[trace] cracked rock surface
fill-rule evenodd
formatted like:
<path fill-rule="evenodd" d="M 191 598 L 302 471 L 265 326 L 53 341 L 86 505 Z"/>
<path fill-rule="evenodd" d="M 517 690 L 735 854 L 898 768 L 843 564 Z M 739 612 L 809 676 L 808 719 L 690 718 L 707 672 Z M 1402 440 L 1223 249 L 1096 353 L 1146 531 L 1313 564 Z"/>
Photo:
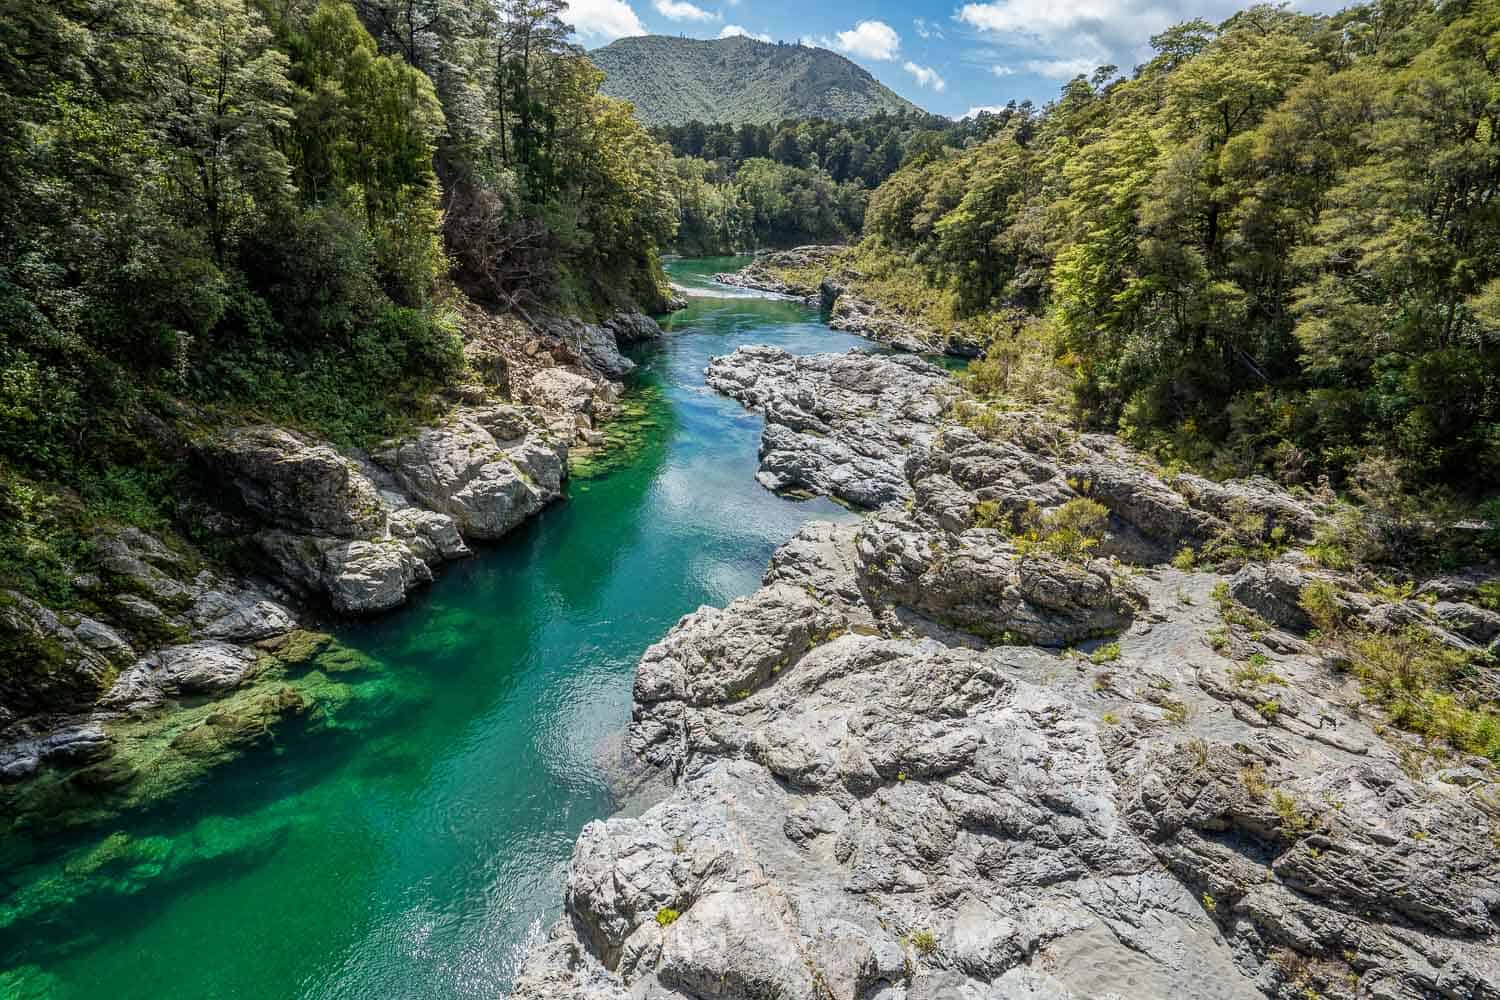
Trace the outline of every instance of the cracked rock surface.
<path fill-rule="evenodd" d="M 591 823 L 579 837 L 564 890 L 565 916 L 530 953 L 515 982 L 519 1000 L 722 997 L 738 1000 L 1009 1000 L 1013 998 L 1500 997 L 1500 828 L 1490 767 L 1463 759 L 1434 774 L 1405 766 L 1402 741 L 1357 702 L 1357 680 L 1329 670 L 1285 616 L 1219 643 L 1218 572 L 1180 570 L 1157 559 L 1181 538 L 1214 538 L 1252 509 L 1301 538 L 1320 515 L 1315 506 L 1266 483 L 1166 483 L 1109 439 L 1073 439 L 1023 420 L 996 439 L 940 425 L 885 457 L 900 461 L 906 488 L 857 525 L 811 524 L 777 552 L 756 594 L 685 616 L 638 664 L 629 748 L 673 777 L 672 794 L 640 815 Z M 725 370 L 717 385 L 768 414 L 792 412 L 776 399 L 811 385 L 795 404 L 849 449 L 874 435 L 844 408 L 832 373 L 863 363 L 876 381 L 886 359 L 812 362 L 752 352 Z M 975 526 L 975 507 L 1054 509 L 1081 494 L 1103 499 L 1117 558 L 1071 560 L 1017 547 L 1001 530 Z M 1298 568 L 1293 557 L 1235 578 L 1234 589 L 1273 612 Z M 1249 642 L 1265 664 L 1247 675 L 1235 653 Z M 805 478 L 806 488 L 843 488 L 831 470 Z M 1436 580 L 1449 601 L 1469 592 Z"/>
<path fill-rule="evenodd" d="M 266 426 L 233 429 L 208 443 L 203 453 L 261 527 L 254 538 L 284 581 L 308 598 L 324 598 L 340 613 L 361 614 L 387 610 L 403 603 L 411 589 L 430 581 L 436 564 L 470 554 L 465 541 L 498 539 L 561 495 L 569 448 L 547 428 L 545 415 L 532 408 L 498 405 L 457 408 L 444 422 L 387 444 L 364 461 L 284 429 Z"/>

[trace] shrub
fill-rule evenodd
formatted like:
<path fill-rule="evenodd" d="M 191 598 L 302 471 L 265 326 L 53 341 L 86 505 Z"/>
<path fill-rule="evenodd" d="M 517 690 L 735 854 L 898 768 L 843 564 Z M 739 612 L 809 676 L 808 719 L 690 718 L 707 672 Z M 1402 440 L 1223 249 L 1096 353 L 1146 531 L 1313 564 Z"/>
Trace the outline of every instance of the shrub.
<path fill-rule="evenodd" d="M 680 916 L 679 911 L 670 907 L 663 907 L 657 913 L 655 918 L 658 925 L 664 928 L 675 922 Z"/>
<path fill-rule="evenodd" d="M 1500 709 L 1478 693 L 1473 680 L 1488 664 L 1471 652 L 1450 646 L 1418 624 L 1390 630 L 1372 630 L 1346 620 L 1333 586 L 1320 581 L 1303 588 L 1300 602 L 1318 628 L 1318 641 L 1348 660 L 1352 672 L 1362 681 L 1364 695 L 1384 709 L 1393 725 L 1428 738 L 1443 740 L 1458 749 L 1483 755 L 1500 764 Z"/>
<path fill-rule="evenodd" d="M 1345 615 L 1338 590 L 1331 582 L 1318 580 L 1311 582 L 1303 587 L 1299 595 L 1299 604 L 1308 615 L 1314 626 L 1321 632 L 1331 632 L 1336 630 L 1342 625 Z"/>
<path fill-rule="evenodd" d="M 1281 822 L 1283 831 L 1294 838 L 1308 831 L 1312 825 L 1312 820 L 1302 812 L 1300 805 L 1294 797 L 1278 789 L 1271 795 L 1271 805 Z"/>
<path fill-rule="evenodd" d="M 1091 663 L 1098 665 L 1118 660 L 1121 654 L 1120 643 L 1112 642 L 1097 648 L 1090 656 Z"/>
<path fill-rule="evenodd" d="M 936 937 L 930 930 L 924 929 L 913 931 L 908 937 L 909 942 L 918 953 L 924 956 L 929 955 L 936 951 L 938 945 Z"/>
<path fill-rule="evenodd" d="M 1267 797 L 1269 790 L 1266 780 L 1264 766 L 1258 763 L 1254 763 L 1241 769 L 1239 774 L 1240 782 L 1252 799 L 1262 801 Z"/>
<path fill-rule="evenodd" d="M 1011 535 L 1012 540 L 1023 556 L 1038 552 L 1077 562 L 1084 561 L 1101 540 L 1109 512 L 1105 506 L 1093 500 L 1079 497 L 1068 501 L 1059 507 L 1044 513 L 1033 503 L 1019 517 L 1019 529 Z"/>

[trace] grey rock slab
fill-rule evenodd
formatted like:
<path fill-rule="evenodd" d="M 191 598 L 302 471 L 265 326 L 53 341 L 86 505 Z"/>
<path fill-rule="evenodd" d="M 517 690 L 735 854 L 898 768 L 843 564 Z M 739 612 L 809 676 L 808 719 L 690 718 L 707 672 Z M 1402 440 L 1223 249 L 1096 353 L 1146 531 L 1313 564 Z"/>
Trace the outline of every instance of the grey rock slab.
<path fill-rule="evenodd" d="M 773 347 L 741 347 L 732 354 L 712 359 L 705 374 L 708 386 L 760 411 L 766 420 L 760 452 L 760 481 L 770 489 L 830 495 L 870 509 L 903 502 L 913 495 L 903 470 L 907 455 L 931 443 L 947 404 L 957 391 L 946 371 L 914 358 L 870 355 L 862 352 L 801 357 Z"/>
<path fill-rule="evenodd" d="M 518 426 L 519 421 L 503 413 L 460 410 L 441 426 L 427 428 L 372 455 L 374 461 L 391 473 L 402 489 L 427 508 L 450 517 L 459 534 L 467 539 L 497 540 L 561 495 L 561 483 L 566 475 L 567 447 L 540 428 Z M 458 551 L 441 527 L 433 523 L 431 535 L 423 532 L 428 552 Z M 518 438 L 498 442 L 486 425 L 522 433 Z M 568 374 L 550 368 L 541 374 Z"/>
<path fill-rule="evenodd" d="M 387 511 L 374 485 L 360 472 L 357 463 L 328 445 L 281 428 L 262 425 L 232 429 L 211 440 L 202 450 L 208 463 L 232 486 L 249 509 L 282 528 L 328 536 L 348 538 L 367 537 L 383 531 Z"/>

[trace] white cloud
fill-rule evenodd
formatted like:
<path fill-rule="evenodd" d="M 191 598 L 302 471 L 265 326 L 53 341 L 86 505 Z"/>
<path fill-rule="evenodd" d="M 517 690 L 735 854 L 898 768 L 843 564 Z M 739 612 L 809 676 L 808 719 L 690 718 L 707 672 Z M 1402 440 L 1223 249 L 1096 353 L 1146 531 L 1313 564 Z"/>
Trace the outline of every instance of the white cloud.
<path fill-rule="evenodd" d="M 1056 60 L 1031 60 L 1026 63 L 1026 69 L 1035 74 L 1053 79 L 1070 80 L 1080 75 L 1090 75 L 1098 65 L 1096 61 L 1085 59 L 1060 59 Z"/>
<path fill-rule="evenodd" d="M 676 21 L 710 22 L 720 20 L 722 15 L 705 10 L 685 0 L 654 0 L 654 6 L 657 12 L 668 19 Z"/>
<path fill-rule="evenodd" d="M 982 113 L 998 114 L 1005 110 L 1004 106 L 996 105 L 990 105 L 986 106 L 971 106 L 967 112 L 961 116 L 959 120 L 962 120 L 975 117 Z"/>
<path fill-rule="evenodd" d="M 915 77 L 918 86 L 931 89 L 937 92 L 943 92 L 946 87 L 946 81 L 932 68 L 919 65 L 911 61 L 906 61 L 903 68 Z"/>
<path fill-rule="evenodd" d="M 600 43 L 612 41 L 618 38 L 648 34 L 647 30 L 630 5 L 623 0 L 571 0 L 564 15 L 564 20 L 573 25 L 577 34 L 587 43 Z"/>
<path fill-rule="evenodd" d="M 886 23 L 876 20 L 865 20 L 857 23 L 854 28 L 837 33 L 836 47 L 845 53 L 879 61 L 894 59 L 899 48 L 900 38 L 897 32 Z"/>
<path fill-rule="evenodd" d="M 720 30 L 718 38 L 726 38 L 740 36 L 746 37 L 769 43 L 772 39 L 768 34 L 752 32 L 738 24 L 727 24 Z"/>
<path fill-rule="evenodd" d="M 995 65 L 990 68 L 990 72 L 997 77 L 1003 77 L 1012 75 L 1016 72 L 1012 67 L 1001 65 Z"/>
<path fill-rule="evenodd" d="M 1068 0 L 992 0 L 964 3 L 955 18 L 987 36 L 1003 36 L 1006 42 L 1032 48 L 1036 64 L 1050 68 L 1049 76 L 1069 76 L 1084 62 L 1090 63 L 1085 72 L 1107 62 L 1129 67 L 1150 57 L 1149 38 L 1175 24 L 1200 16 L 1215 23 L 1243 6 L 1238 0 Z M 1304 1 L 1296 6 L 1310 6 Z"/>
<path fill-rule="evenodd" d="M 815 47 L 829 49 L 835 48 L 837 43 L 832 39 L 827 36 L 815 36 L 807 35 L 801 37 L 799 40 L 802 45 L 809 47 Z"/>

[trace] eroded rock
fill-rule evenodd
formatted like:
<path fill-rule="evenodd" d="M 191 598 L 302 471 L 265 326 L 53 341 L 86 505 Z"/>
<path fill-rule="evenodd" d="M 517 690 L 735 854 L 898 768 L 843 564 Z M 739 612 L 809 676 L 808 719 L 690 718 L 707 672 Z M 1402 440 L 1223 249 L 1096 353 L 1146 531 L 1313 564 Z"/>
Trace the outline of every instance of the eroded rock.
<path fill-rule="evenodd" d="M 711 360 L 706 374 L 709 386 L 763 413 L 766 422 L 761 448 L 760 482 L 771 490 L 831 495 L 866 508 L 902 503 L 913 494 L 902 469 L 907 455 L 931 442 L 945 407 L 957 391 L 944 370 L 910 357 L 874 356 L 858 352 L 800 357 L 772 347 L 741 347 L 732 354 Z"/>

